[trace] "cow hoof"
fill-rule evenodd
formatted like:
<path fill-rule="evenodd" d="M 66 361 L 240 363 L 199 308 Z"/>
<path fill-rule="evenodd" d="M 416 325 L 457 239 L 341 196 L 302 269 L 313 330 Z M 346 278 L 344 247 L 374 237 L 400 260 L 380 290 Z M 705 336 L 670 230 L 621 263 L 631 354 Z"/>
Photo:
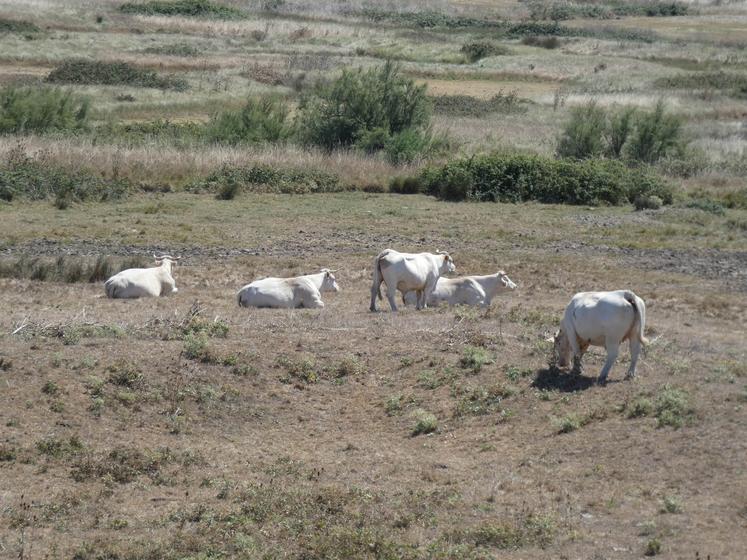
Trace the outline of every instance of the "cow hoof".
<path fill-rule="evenodd" d="M 597 381 L 597 385 L 600 386 L 605 386 L 607 383 L 607 379 L 605 378 L 599 378 Z"/>

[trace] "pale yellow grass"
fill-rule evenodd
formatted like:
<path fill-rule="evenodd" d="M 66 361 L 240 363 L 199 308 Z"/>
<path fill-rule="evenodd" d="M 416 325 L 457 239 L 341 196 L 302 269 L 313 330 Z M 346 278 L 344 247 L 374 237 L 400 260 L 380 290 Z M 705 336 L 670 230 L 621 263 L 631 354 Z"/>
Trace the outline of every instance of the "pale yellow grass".
<path fill-rule="evenodd" d="M 340 150 L 330 153 L 293 146 L 245 146 L 237 147 L 215 146 L 202 146 L 184 150 L 160 143 L 131 147 L 94 143 L 87 139 L 59 139 L 30 136 L 22 139 L 4 136 L 0 138 L 0 153 L 4 159 L 11 150 L 23 150 L 29 157 L 46 161 L 70 169 L 88 168 L 109 177 L 114 176 L 126 177 L 134 181 L 157 182 L 162 181 L 178 186 L 191 179 L 205 176 L 225 164 L 234 165 L 264 164 L 276 167 L 320 170 L 338 174 L 347 183 L 360 186 L 384 182 L 393 175 L 413 172 L 413 167 L 394 167 L 380 159 L 367 157 L 356 152 Z"/>
<path fill-rule="evenodd" d="M 551 82 L 508 80 L 452 80 L 428 79 L 426 80 L 418 80 L 418 83 L 427 85 L 429 95 L 467 95 L 478 98 L 487 99 L 501 93 L 506 94 L 513 91 L 520 97 L 534 100 L 542 97 L 546 94 L 556 91 L 559 87 L 557 83 Z"/>

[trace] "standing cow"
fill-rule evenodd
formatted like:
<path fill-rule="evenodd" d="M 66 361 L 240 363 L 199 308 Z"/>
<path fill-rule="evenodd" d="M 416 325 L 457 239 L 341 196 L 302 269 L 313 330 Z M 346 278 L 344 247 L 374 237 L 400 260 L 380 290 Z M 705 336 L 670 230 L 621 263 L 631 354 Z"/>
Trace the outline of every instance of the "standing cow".
<path fill-rule="evenodd" d="M 165 255 L 159 257 L 153 254 L 157 266 L 152 268 L 139 268 L 127 269 L 109 278 L 104 285 L 107 298 L 126 298 L 155 297 L 178 292 L 172 273 L 172 265 L 176 264 L 180 257 L 173 257 Z"/>
<path fill-rule="evenodd" d="M 275 308 L 323 308 L 324 304 L 321 298 L 321 292 L 338 292 L 339 288 L 332 270 L 322 269 L 319 273 L 291 278 L 266 278 L 254 281 L 242 288 L 237 295 L 238 305 L 242 307 Z"/>
<path fill-rule="evenodd" d="M 408 253 L 400 253 L 391 249 L 386 249 L 377 256 L 374 261 L 373 282 L 371 290 L 370 311 L 376 312 L 376 297 L 382 299 L 380 288 L 381 283 L 385 281 L 387 288 L 387 298 L 393 311 L 397 311 L 395 296 L 397 289 L 403 294 L 414 290 L 417 294 L 417 309 L 427 308 L 427 299 L 433 291 L 441 274 L 455 272 L 455 266 L 451 257 L 445 252 L 412 254 Z"/>
<path fill-rule="evenodd" d="M 581 358 L 590 345 L 606 347 L 607 359 L 598 379 L 599 384 L 606 383 L 607 376 L 618 355 L 620 343 L 628 339 L 632 361 L 625 378 L 635 377 L 635 371 L 642 344 L 647 344 L 648 340 L 644 337 L 645 319 L 646 314 L 644 301 L 630 290 L 620 290 L 607 292 L 587 292 L 577 293 L 567 306 L 559 329 L 554 338 L 554 355 L 560 367 L 567 367 L 573 358 L 573 371 L 581 371 Z"/>

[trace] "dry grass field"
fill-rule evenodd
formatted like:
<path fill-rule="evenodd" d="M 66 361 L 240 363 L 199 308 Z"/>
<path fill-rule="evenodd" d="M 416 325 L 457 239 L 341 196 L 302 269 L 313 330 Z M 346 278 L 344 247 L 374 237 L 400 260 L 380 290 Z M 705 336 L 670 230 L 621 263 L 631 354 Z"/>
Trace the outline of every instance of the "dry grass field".
<path fill-rule="evenodd" d="M 19 157 L 46 166 L 130 181 L 139 187 L 121 201 L 54 203 L 49 199 L 0 201 L 0 558 L 100 560 L 327 559 L 615 559 L 644 558 L 740 560 L 747 554 L 747 211 L 737 203 L 747 187 L 747 104 L 735 90 L 662 86 L 661 78 L 718 72 L 743 76 L 747 65 L 747 11 L 741 2 L 687 2 L 689 14 L 673 17 L 576 18 L 559 23 L 586 33 L 561 37 L 558 48 L 543 49 L 480 27 L 421 28 L 406 17 L 413 13 L 527 22 L 530 4 L 511 1 L 350 2 L 222 2 L 248 15 L 236 20 L 122 14 L 116 0 L 0 2 L 0 20 L 33 21 L 38 33 L 0 32 L 0 85 L 35 85 L 69 57 L 126 62 L 187 80 L 183 91 L 130 86 L 69 85 L 91 99 L 92 128 L 77 134 L 0 135 L 0 179 Z M 661 161 L 654 168 L 675 187 L 674 203 L 660 208 L 448 202 L 427 196 L 380 193 L 391 180 L 451 157 L 505 149 L 551 155 L 571 109 L 595 98 L 601 107 L 653 107 L 661 97 L 684 120 L 690 159 Z M 329 152 L 288 144 L 226 146 L 168 137 L 132 137 L 98 132 L 123 123 L 204 123 L 219 110 L 240 107 L 248 95 L 275 92 L 295 107 L 301 94 L 346 67 L 377 65 L 391 56 L 432 95 L 467 96 L 481 101 L 514 91 L 522 111 L 433 115 L 432 128 L 450 139 L 451 152 L 401 165 L 352 149 Z M 386 246 L 406 251 L 450 250 L 460 274 L 489 274 L 503 268 L 519 287 L 486 310 L 457 306 L 391 313 L 383 300 L 380 313 L 368 312 L 373 257 Z M 626 344 L 604 388 L 593 383 L 605 359 L 604 349 L 592 349 L 579 376 L 550 367 L 550 337 L 575 291 L 633 289 L 647 303 L 647 346 L 634 381 L 622 380 L 629 360 Z M 231 201 L 182 188 L 224 166 L 254 164 L 334 173 L 351 192 L 294 195 L 241 192 Z M 308 273 L 334 267 L 341 292 L 324 295 L 324 310 L 239 309 L 235 292 L 254 278 Z M 149 261 L 155 251 L 183 256 L 174 274 L 180 292 L 170 297 L 127 301 L 107 299 L 95 269 Z M 460 46 L 483 38 L 503 45 L 507 52 L 468 63 Z M 373 23 L 362 11 L 373 7 L 405 18 Z"/>

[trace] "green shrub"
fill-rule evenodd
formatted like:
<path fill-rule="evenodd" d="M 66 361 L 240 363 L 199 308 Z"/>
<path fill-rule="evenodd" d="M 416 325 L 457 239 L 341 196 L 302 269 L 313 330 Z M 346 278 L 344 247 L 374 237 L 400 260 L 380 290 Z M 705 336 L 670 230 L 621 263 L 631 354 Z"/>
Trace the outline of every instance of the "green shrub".
<path fill-rule="evenodd" d="M 459 364 L 462 368 L 471 369 L 474 373 L 478 373 L 484 365 L 490 364 L 494 362 L 493 358 L 488 351 L 480 347 L 466 346 L 460 359 Z"/>
<path fill-rule="evenodd" d="M 429 131 L 424 131 L 420 129 L 410 128 L 402 131 L 391 136 L 385 145 L 384 150 L 388 161 L 394 165 L 410 163 L 422 154 L 426 153 L 431 147 L 433 140 Z"/>
<path fill-rule="evenodd" d="M 140 145 L 156 139 L 166 141 L 171 145 L 179 147 L 192 147 L 195 143 L 204 141 L 206 126 L 200 123 L 190 122 L 172 122 L 168 120 L 160 119 L 150 122 L 116 123 L 109 122 L 95 128 L 95 140 L 104 142 L 131 145 Z"/>
<path fill-rule="evenodd" d="M 720 202 L 704 197 L 702 198 L 695 198 L 685 202 L 685 208 L 695 209 L 721 216 L 725 214 L 725 208 Z"/>
<path fill-rule="evenodd" d="M 672 76 L 657 79 L 655 85 L 659 87 L 677 89 L 688 89 L 701 90 L 706 89 L 722 91 L 736 95 L 740 94 L 743 89 L 747 87 L 747 76 L 743 73 L 731 73 L 721 70 L 714 72 L 693 72 L 677 74 Z"/>
<path fill-rule="evenodd" d="M 507 202 L 536 201 L 550 203 L 583 204 L 589 205 L 608 204 L 616 205 L 633 201 L 638 195 L 656 195 L 669 205 L 672 201 L 672 187 L 644 169 L 630 169 L 618 161 L 594 159 L 580 161 L 563 159 L 558 160 L 542 156 L 498 153 L 454 160 L 439 167 L 426 168 L 421 175 L 427 193 L 448 200 L 466 200 Z"/>
<path fill-rule="evenodd" d="M 365 70 L 344 70 L 341 76 L 329 83 L 318 86 L 313 95 L 302 100 L 297 121 L 299 134 L 302 141 L 329 149 L 353 145 L 368 131 L 383 129 L 391 136 L 411 128 L 421 128 L 427 126 L 429 119 L 429 110 L 424 85 L 419 86 L 411 79 L 402 75 L 399 67 L 390 61 L 381 66 Z"/>
<path fill-rule="evenodd" d="M 633 204 L 634 204 L 635 209 L 639 211 L 648 209 L 652 210 L 656 210 L 660 209 L 663 203 L 662 199 L 660 197 L 653 195 L 640 195 L 635 197 Z"/>
<path fill-rule="evenodd" d="M 356 142 L 356 147 L 366 153 L 371 154 L 381 151 L 386 147 L 391 138 L 389 131 L 384 128 L 378 127 L 371 130 L 366 130 L 361 133 L 359 138 Z"/>
<path fill-rule="evenodd" d="M 665 114 L 664 100 L 660 100 L 652 112 L 640 112 L 637 117 L 634 130 L 627 145 L 627 150 L 630 157 L 635 160 L 648 163 L 652 163 L 674 152 L 681 152 L 684 146 L 682 135 L 682 120 L 679 116 Z"/>
<path fill-rule="evenodd" d="M 572 108 L 570 119 L 563 131 L 558 143 L 557 154 L 561 157 L 582 159 L 601 155 L 604 150 L 604 136 L 607 126 L 605 110 L 597 105 L 593 100 L 584 105 Z"/>
<path fill-rule="evenodd" d="M 110 62 L 83 60 L 67 60 L 56 68 L 47 76 L 46 81 L 52 83 L 108 85 L 124 85 L 162 89 L 173 89 L 179 91 L 185 91 L 189 86 L 184 79 L 171 76 L 162 77 L 152 70 L 142 69 L 125 62 Z"/>
<path fill-rule="evenodd" d="M 634 127 L 634 117 L 637 110 L 633 107 L 627 107 L 618 111 L 611 116 L 605 132 L 606 138 L 606 152 L 609 157 L 620 159 L 623 155 L 623 149 Z"/>
<path fill-rule="evenodd" d="M 33 33 L 37 33 L 41 31 L 38 26 L 31 22 L 23 20 L 11 20 L 3 18 L 0 18 L 0 33 L 17 33 L 22 34 Z"/>
<path fill-rule="evenodd" d="M 654 556 L 660 554 L 661 550 L 661 541 L 657 538 L 653 538 L 647 542 L 644 552 L 645 556 Z"/>
<path fill-rule="evenodd" d="M 309 193 L 340 192 L 349 188 L 342 184 L 338 176 L 322 171 L 310 169 L 280 169 L 261 164 L 256 164 L 251 166 L 241 167 L 223 166 L 205 178 L 197 180 L 187 186 L 187 190 L 194 192 L 206 192 L 220 193 L 226 190 L 231 191 L 235 190 L 234 195 L 241 191 L 250 192 L 300 194 Z"/>
<path fill-rule="evenodd" d="M 510 53 L 510 50 L 504 46 L 493 43 L 489 41 L 475 41 L 463 44 L 460 50 L 464 55 L 467 61 L 473 63 L 490 56 L 505 55 Z"/>
<path fill-rule="evenodd" d="M 151 0 L 143 3 L 136 3 L 130 2 L 123 4 L 119 8 L 121 12 L 131 14 L 198 17 L 221 19 L 241 19 L 247 16 L 238 9 L 207 0 Z"/>
<path fill-rule="evenodd" d="M 382 22 L 386 21 L 407 27 L 432 28 L 440 27 L 453 29 L 466 28 L 488 28 L 503 27 L 503 22 L 479 19 L 462 16 L 454 16 L 440 12 L 428 10 L 413 12 L 401 12 L 394 10 L 384 10 L 369 8 L 362 11 L 363 16 L 375 22 Z"/>
<path fill-rule="evenodd" d="M 418 177 L 395 177 L 390 181 L 389 188 L 389 192 L 400 194 L 419 194 L 424 192 L 424 186 L 422 180 Z"/>
<path fill-rule="evenodd" d="M 79 131 L 87 129 L 90 103 L 88 99 L 60 89 L 44 87 L 20 88 L 9 86 L 0 90 L 0 133 L 11 133 L 15 134 L 32 133 L 39 133 L 51 131 Z"/>
<path fill-rule="evenodd" d="M 249 98 L 244 107 L 237 111 L 229 111 L 221 113 L 212 118 L 206 129 L 206 136 L 209 141 L 220 143 L 231 144 L 271 142 L 279 142 L 287 139 L 291 132 L 288 120 L 289 110 L 285 101 L 277 97 L 266 96 Z"/>
<path fill-rule="evenodd" d="M 538 47 L 551 50 L 560 47 L 560 40 L 555 36 L 545 36 L 529 35 L 522 38 L 521 42 L 525 45 Z"/>
<path fill-rule="evenodd" d="M 687 392 L 683 390 L 665 386 L 658 395 L 654 404 L 655 412 L 659 427 L 666 426 L 671 426 L 675 428 L 679 428 L 692 419 L 694 415 L 694 411 L 689 401 L 689 396 Z"/>
<path fill-rule="evenodd" d="M 412 432 L 412 436 L 416 436 L 422 434 L 428 434 L 434 432 L 438 429 L 438 422 L 435 415 L 423 409 L 418 409 L 413 412 L 416 422 Z"/>

